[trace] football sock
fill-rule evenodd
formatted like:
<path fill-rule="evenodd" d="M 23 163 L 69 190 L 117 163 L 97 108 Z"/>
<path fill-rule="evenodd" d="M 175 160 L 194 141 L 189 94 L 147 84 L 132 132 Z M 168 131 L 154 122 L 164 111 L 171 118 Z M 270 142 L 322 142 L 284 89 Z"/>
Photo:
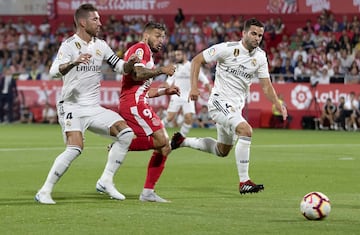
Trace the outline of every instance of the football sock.
<path fill-rule="evenodd" d="M 167 157 L 156 151 L 154 151 L 148 165 L 147 171 L 147 175 L 144 186 L 144 189 L 154 189 L 155 185 L 160 177 L 163 171 Z"/>
<path fill-rule="evenodd" d="M 240 182 L 244 182 L 250 179 L 248 172 L 249 168 L 250 149 L 251 141 L 251 137 L 241 136 L 240 135 L 237 143 L 235 147 L 235 156 Z"/>
<path fill-rule="evenodd" d="M 66 171 L 72 162 L 73 161 L 81 154 L 82 150 L 77 146 L 67 146 L 64 152 L 61 153 L 55 160 L 49 172 L 46 180 L 40 191 L 51 192 L 52 192 L 54 185 L 58 182 L 61 177 Z"/>
<path fill-rule="evenodd" d="M 187 124 L 184 122 L 181 127 L 180 132 L 182 135 L 182 136 L 186 137 L 190 130 L 192 126 L 189 124 Z"/>
<path fill-rule="evenodd" d="M 222 157 L 222 156 L 219 152 L 217 146 L 217 141 L 213 138 L 207 137 L 203 138 L 199 138 L 187 137 L 189 138 L 185 138 L 184 142 L 181 145 L 181 146 L 186 147 L 188 147 L 206 152 L 214 154 L 214 155 Z"/>
<path fill-rule="evenodd" d="M 134 135 L 134 134 L 131 128 L 126 128 L 117 134 L 118 141 L 114 142 L 114 143 L 108 154 L 108 159 L 104 170 L 100 178 L 102 180 L 101 181 L 113 183 L 113 178 L 119 168 L 123 162 L 125 158 L 128 151 L 128 148 L 132 139 Z"/>
<path fill-rule="evenodd" d="M 154 149 L 153 138 L 152 136 L 140 136 L 135 138 L 134 138 L 131 143 L 129 147 L 129 150 L 132 151 L 141 151 L 145 150 Z"/>

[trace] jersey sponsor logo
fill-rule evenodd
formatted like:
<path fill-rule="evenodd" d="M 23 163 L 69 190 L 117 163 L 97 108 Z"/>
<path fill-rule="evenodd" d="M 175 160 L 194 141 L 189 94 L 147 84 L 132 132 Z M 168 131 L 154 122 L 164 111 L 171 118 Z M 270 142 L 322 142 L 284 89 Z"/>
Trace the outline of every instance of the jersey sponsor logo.
<path fill-rule="evenodd" d="M 242 77 L 242 78 L 250 80 L 253 76 L 254 75 L 246 72 L 245 73 L 246 67 L 241 65 L 237 68 L 226 67 L 225 71 L 230 73 L 237 77 Z"/>
<path fill-rule="evenodd" d="M 234 53 L 233 53 L 235 57 L 239 56 L 240 52 L 240 50 L 236 48 L 235 50 L 234 48 Z"/>
<path fill-rule="evenodd" d="M 75 46 L 80 50 L 81 48 L 81 44 L 79 42 L 75 42 Z"/>
<path fill-rule="evenodd" d="M 144 55 L 144 50 L 142 48 L 138 48 L 135 52 L 135 53 L 138 57 L 141 61 L 142 60 Z"/>
<path fill-rule="evenodd" d="M 216 51 L 215 48 L 211 48 L 208 50 L 208 54 L 211 56 L 214 56 Z"/>

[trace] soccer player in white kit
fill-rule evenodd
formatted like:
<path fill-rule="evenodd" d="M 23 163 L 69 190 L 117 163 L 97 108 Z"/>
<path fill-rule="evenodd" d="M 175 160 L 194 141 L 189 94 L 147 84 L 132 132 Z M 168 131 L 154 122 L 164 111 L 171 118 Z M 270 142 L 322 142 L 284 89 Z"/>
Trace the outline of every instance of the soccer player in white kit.
<path fill-rule="evenodd" d="M 168 77 L 167 80 L 168 85 L 174 84 L 179 87 L 181 92 L 180 96 L 171 96 L 167 110 L 167 117 L 163 121 L 165 125 L 173 121 L 176 116 L 181 109 L 184 116 L 184 121 L 181 126 L 180 132 L 183 136 L 187 136 L 192 126 L 193 118 L 194 113 L 195 115 L 195 102 L 188 100 L 190 88 L 190 72 L 191 64 L 186 57 L 183 49 L 176 49 L 175 52 L 176 70 L 173 76 Z M 210 93 L 211 87 L 209 80 L 201 70 L 199 74 L 199 79 L 203 85 L 207 88 Z"/>
<path fill-rule="evenodd" d="M 108 160 L 103 173 L 96 185 L 96 189 L 101 192 L 107 194 L 112 198 L 119 200 L 124 200 L 125 196 L 118 192 L 114 186 L 113 179 L 114 174 L 123 162 L 134 134 L 131 128 L 129 128 L 124 120 L 118 113 L 100 106 L 100 82 L 102 78 L 101 70 L 101 66 L 104 60 L 117 72 L 126 73 L 132 72 L 133 64 L 137 61 L 136 57 L 132 60 L 126 63 L 114 54 L 111 48 L 103 40 L 96 38 L 101 26 L 100 17 L 96 8 L 90 4 L 83 4 L 76 10 L 74 19 L 76 24 L 76 33 L 61 44 L 57 56 L 50 69 L 50 74 L 54 77 L 58 77 L 62 78 L 63 84 L 61 97 L 57 104 L 57 108 L 59 120 L 66 145 L 65 151 L 58 155 L 49 172 L 46 181 L 36 195 L 35 200 L 43 204 L 56 204 L 51 195 L 55 185 L 66 171 L 72 162 L 81 154 L 84 145 L 83 140 L 86 129 L 101 135 L 112 137 L 116 140 L 108 155 Z"/>
<path fill-rule="evenodd" d="M 200 53 L 192 59 L 191 70 L 191 90 L 188 97 L 192 100 L 197 100 L 200 93 L 198 89 L 198 77 L 201 64 L 215 62 L 217 62 L 216 69 L 215 82 L 208 103 L 209 112 L 212 118 L 217 124 L 217 140 L 210 138 L 185 138 L 179 133 L 175 133 L 171 142 L 172 149 L 180 147 L 188 147 L 211 153 L 219 157 L 223 157 L 227 156 L 235 143 L 238 140 L 235 146 L 235 156 L 239 179 L 239 188 L 240 194 L 251 193 L 255 193 L 264 189 L 263 184 L 256 184 L 250 180 L 249 173 L 249 167 L 250 149 L 252 134 L 252 128 L 242 115 L 242 111 L 253 79 L 258 78 L 265 96 L 281 111 L 284 121 L 287 117 L 287 110 L 279 101 L 270 79 L 266 54 L 259 46 L 264 33 L 264 26 L 259 20 L 252 18 L 245 22 L 241 41 L 220 43 L 209 48 Z"/>

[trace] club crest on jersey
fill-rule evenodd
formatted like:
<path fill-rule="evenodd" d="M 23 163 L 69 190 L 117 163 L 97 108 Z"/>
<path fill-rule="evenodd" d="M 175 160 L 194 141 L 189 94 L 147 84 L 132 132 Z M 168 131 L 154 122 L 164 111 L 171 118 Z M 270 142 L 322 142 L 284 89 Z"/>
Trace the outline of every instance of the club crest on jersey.
<path fill-rule="evenodd" d="M 214 56 L 216 51 L 215 48 L 210 48 L 208 52 L 208 53 L 210 56 Z"/>
<path fill-rule="evenodd" d="M 96 55 L 99 56 L 103 55 L 102 54 L 100 50 L 98 48 L 96 51 Z"/>
<path fill-rule="evenodd" d="M 233 53 L 235 57 L 239 56 L 240 52 L 239 49 L 235 48 L 237 49 L 234 49 L 234 53 Z"/>
<path fill-rule="evenodd" d="M 156 118 L 152 118 L 151 120 L 153 125 L 156 126 L 160 126 L 161 124 L 161 120 L 160 120 Z"/>
<path fill-rule="evenodd" d="M 257 60 L 256 59 L 252 59 L 251 62 L 252 65 L 255 66 L 257 65 Z"/>
<path fill-rule="evenodd" d="M 75 42 L 75 46 L 80 50 L 81 48 L 81 44 L 79 42 Z"/>
<path fill-rule="evenodd" d="M 142 60 L 144 55 L 144 50 L 142 48 L 138 48 L 135 52 L 135 53 L 140 60 Z"/>

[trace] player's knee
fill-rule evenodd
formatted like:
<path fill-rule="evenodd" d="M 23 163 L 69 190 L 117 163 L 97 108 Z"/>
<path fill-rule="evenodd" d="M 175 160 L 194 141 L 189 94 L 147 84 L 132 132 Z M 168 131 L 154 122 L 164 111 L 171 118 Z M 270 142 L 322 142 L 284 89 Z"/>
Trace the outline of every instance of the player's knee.
<path fill-rule="evenodd" d="M 226 147 L 220 144 L 221 145 L 217 144 L 216 147 L 216 155 L 220 157 L 226 157 L 228 156 L 231 149 L 231 147 Z"/>
<path fill-rule="evenodd" d="M 60 162 L 68 167 L 69 167 L 73 160 L 74 161 L 82 152 L 82 151 L 81 147 L 73 145 L 68 145 L 63 153 L 58 156 L 55 161 Z"/>
<path fill-rule="evenodd" d="M 120 143 L 124 145 L 129 146 L 131 142 L 134 137 L 134 133 L 132 129 L 128 127 L 124 129 L 118 133 L 117 138 Z"/>
<path fill-rule="evenodd" d="M 242 122 L 244 123 L 240 123 L 236 128 L 236 134 L 239 136 L 243 136 L 252 137 L 252 131 L 253 133 L 252 127 L 246 122 Z"/>

